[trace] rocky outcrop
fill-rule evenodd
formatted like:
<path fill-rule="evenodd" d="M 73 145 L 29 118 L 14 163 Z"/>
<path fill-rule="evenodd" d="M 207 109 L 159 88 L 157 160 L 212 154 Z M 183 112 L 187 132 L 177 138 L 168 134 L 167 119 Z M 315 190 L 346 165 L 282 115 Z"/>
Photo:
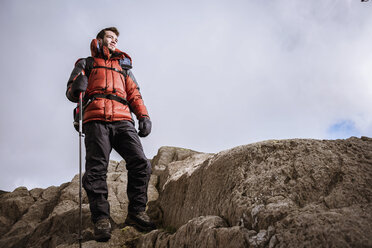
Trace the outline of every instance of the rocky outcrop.
<path fill-rule="evenodd" d="M 372 247 L 372 140 L 363 136 L 362 140 L 354 137 L 346 140 L 272 140 L 238 147 L 212 155 L 195 154 L 182 161 L 170 162 L 159 174 L 159 178 L 168 178 L 159 189 L 160 196 L 152 206 L 152 213 L 154 218 L 159 220 L 166 229 L 178 230 L 174 233 L 158 231 L 142 236 L 139 243 L 143 247 L 176 247 L 197 247 L 201 241 L 207 247 Z M 184 168 L 175 170 L 171 167 Z"/>
<path fill-rule="evenodd" d="M 366 137 L 343 140 L 312 140 L 306 139 L 272 140 L 241 146 L 215 154 L 207 154 L 181 148 L 169 147 L 162 147 L 152 161 L 153 175 L 150 183 L 148 212 L 160 228 L 149 233 L 141 233 L 130 227 L 123 227 L 127 204 L 125 162 L 111 162 L 108 176 L 109 194 L 113 228 L 113 238 L 107 243 L 98 243 L 92 240 L 93 234 L 87 200 L 84 194 L 83 215 L 83 247 L 345 247 L 372 247 L 372 139 Z M 57 187 L 28 190 L 24 188 L 18 188 L 12 193 L 0 193 L 0 247 L 77 247 L 78 193 L 78 180 L 76 176 L 71 182 Z"/>
<path fill-rule="evenodd" d="M 0 195 L 0 220 L 1 224 L 0 233 L 1 238 L 0 243 L 0 248 L 15 248 L 28 247 L 32 248 L 49 247 L 74 247 L 73 243 L 77 242 L 78 235 L 79 211 L 79 179 L 77 174 L 70 183 L 65 183 L 58 187 L 53 186 L 46 189 L 34 189 L 29 191 L 24 187 L 18 188 L 10 193 L 4 193 Z M 111 215 L 113 227 L 118 230 L 114 231 L 115 236 L 110 242 L 108 247 L 119 247 L 123 245 L 126 240 L 125 235 L 121 235 L 119 227 L 123 224 L 127 213 L 128 200 L 126 194 L 127 173 L 124 160 L 120 163 L 114 161 L 110 161 L 108 172 L 109 199 L 111 206 Z M 90 220 L 90 215 L 88 203 L 86 195 L 83 189 L 83 202 L 82 207 L 83 211 L 83 242 L 89 247 L 93 247 L 92 243 L 93 235 L 93 226 Z M 149 200 L 154 200 L 158 197 L 156 189 L 154 185 L 157 181 L 156 176 L 153 176 L 150 182 L 149 191 Z M 138 235 L 138 231 L 132 230 L 130 237 Z"/>

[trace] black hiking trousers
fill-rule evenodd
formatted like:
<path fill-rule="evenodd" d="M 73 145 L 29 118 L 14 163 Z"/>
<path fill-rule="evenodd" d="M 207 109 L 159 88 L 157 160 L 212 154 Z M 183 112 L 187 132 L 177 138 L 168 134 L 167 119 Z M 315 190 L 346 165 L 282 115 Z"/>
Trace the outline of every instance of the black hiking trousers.
<path fill-rule="evenodd" d="M 129 121 L 106 122 L 100 121 L 91 121 L 84 124 L 86 155 L 85 173 L 82 179 L 83 186 L 86 191 L 88 197 L 92 222 L 96 223 L 99 219 L 110 218 L 110 206 L 108 200 L 108 189 L 106 180 L 109 161 L 109 156 L 112 148 L 120 154 L 126 162 L 126 168 L 128 171 L 128 176 L 127 193 L 129 201 L 128 212 L 141 212 L 145 210 L 147 201 L 147 190 L 151 172 L 151 165 L 144 153 L 140 140 L 133 123 Z"/>

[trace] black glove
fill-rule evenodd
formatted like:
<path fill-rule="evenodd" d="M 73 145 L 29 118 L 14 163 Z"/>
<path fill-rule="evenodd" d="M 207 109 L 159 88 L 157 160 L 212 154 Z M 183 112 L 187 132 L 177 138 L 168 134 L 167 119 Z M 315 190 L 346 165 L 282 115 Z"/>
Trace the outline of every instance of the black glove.
<path fill-rule="evenodd" d="M 80 92 L 84 92 L 87 88 L 88 84 L 88 80 L 87 76 L 83 75 L 79 75 L 72 84 L 71 87 L 71 91 L 74 96 L 77 97 L 79 96 Z"/>
<path fill-rule="evenodd" d="M 149 135 L 151 131 L 152 124 L 149 118 L 146 117 L 139 120 L 139 130 L 138 135 L 141 137 L 145 137 Z"/>

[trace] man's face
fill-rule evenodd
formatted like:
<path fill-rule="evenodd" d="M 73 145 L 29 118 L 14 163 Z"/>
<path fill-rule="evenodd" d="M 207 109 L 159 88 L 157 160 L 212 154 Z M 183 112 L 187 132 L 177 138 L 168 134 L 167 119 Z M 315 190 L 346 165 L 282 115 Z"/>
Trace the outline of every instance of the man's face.
<path fill-rule="evenodd" d="M 105 31 L 105 34 L 103 39 L 98 38 L 98 43 L 99 41 L 100 46 L 105 46 L 109 48 L 110 52 L 114 52 L 116 48 L 117 42 L 118 41 L 117 36 L 114 32 L 110 31 Z"/>

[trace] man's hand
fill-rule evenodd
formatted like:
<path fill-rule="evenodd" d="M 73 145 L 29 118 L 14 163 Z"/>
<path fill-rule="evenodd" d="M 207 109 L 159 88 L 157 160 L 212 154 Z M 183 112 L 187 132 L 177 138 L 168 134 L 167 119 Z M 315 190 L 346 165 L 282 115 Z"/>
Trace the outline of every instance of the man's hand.
<path fill-rule="evenodd" d="M 151 131 L 152 124 L 149 118 L 145 117 L 139 120 L 139 130 L 138 135 L 141 137 L 145 137 L 149 135 Z"/>
<path fill-rule="evenodd" d="M 71 87 L 71 91 L 74 96 L 77 97 L 79 96 L 80 92 L 85 92 L 85 91 L 87 88 L 88 84 L 88 80 L 87 76 L 83 75 L 79 75 L 72 84 Z"/>

